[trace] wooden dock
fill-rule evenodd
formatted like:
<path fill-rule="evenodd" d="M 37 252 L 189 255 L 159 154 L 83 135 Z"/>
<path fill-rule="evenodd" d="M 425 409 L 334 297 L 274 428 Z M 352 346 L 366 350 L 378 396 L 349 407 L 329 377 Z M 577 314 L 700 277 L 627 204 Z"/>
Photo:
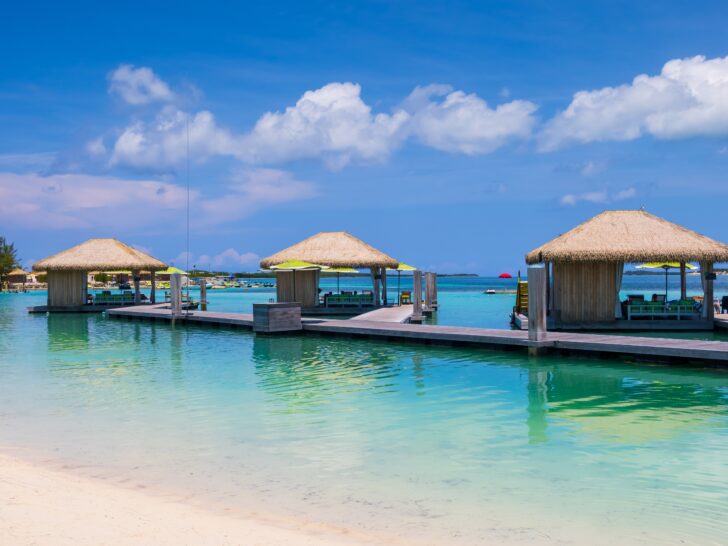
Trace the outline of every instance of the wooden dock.
<path fill-rule="evenodd" d="M 532 347 L 551 352 L 575 353 L 593 357 L 613 356 L 634 358 L 640 360 L 728 367 L 728 342 L 713 341 L 559 332 L 549 332 L 545 341 L 529 341 L 527 331 L 408 324 L 400 322 L 408 309 L 400 308 L 383 308 L 349 320 L 303 318 L 303 331 L 323 335 L 337 335 L 363 337 L 390 340 L 440 344 L 464 344 L 478 347 L 508 349 L 525 349 Z M 202 324 L 253 329 L 253 314 L 200 311 L 191 311 L 174 320 L 178 323 Z M 116 318 L 155 320 L 168 322 L 172 320 L 171 312 L 166 305 L 147 306 L 108 310 L 108 316 Z"/>
<path fill-rule="evenodd" d="M 366 321 L 392 323 L 408 323 L 413 313 L 413 305 L 403 305 L 401 306 L 383 307 L 357 316 L 355 320 L 359 321 L 363 320 Z"/>

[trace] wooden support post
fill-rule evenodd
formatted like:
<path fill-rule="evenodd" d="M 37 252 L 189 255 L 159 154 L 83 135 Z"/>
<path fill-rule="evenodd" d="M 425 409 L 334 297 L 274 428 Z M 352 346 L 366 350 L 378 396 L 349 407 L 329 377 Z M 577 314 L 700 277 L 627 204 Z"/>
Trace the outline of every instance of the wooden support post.
<path fill-rule="evenodd" d="M 382 293 L 383 297 L 383 303 L 385 306 L 388 305 L 387 286 L 387 279 L 386 268 L 380 268 L 381 276 Z"/>
<path fill-rule="evenodd" d="M 373 267 L 369 270 L 371 271 L 373 291 L 373 300 L 376 307 L 380 307 L 380 299 L 379 278 L 378 280 L 379 272 L 379 267 Z"/>
<path fill-rule="evenodd" d="M 437 310 L 439 306 L 438 299 L 437 278 L 437 274 L 434 272 L 432 272 L 432 304 L 434 309 Z"/>
<path fill-rule="evenodd" d="M 413 313 L 410 321 L 415 323 L 422 322 L 423 318 L 422 311 L 422 272 L 416 269 L 413 273 L 413 289 L 412 293 L 413 309 Z"/>
<path fill-rule="evenodd" d="M 528 267 L 528 335 L 529 341 L 544 341 L 547 336 L 547 297 L 546 282 L 547 278 L 545 268 L 541 266 Z M 538 354 L 538 348 L 534 347 L 529 347 L 529 354 Z"/>
<path fill-rule="evenodd" d="M 715 311 L 714 306 L 714 282 L 713 278 L 714 274 L 713 269 L 713 263 L 711 262 L 706 264 L 706 269 L 701 273 L 706 276 L 705 281 L 705 292 L 703 305 L 707 306 L 706 309 L 706 318 L 711 324 L 714 320 Z"/>
<path fill-rule="evenodd" d="M 200 304 L 202 312 L 207 310 L 207 295 L 206 280 L 202 279 L 200 282 Z"/>
<path fill-rule="evenodd" d="M 432 273 L 428 272 L 424 273 L 425 288 L 424 299 L 425 299 L 424 308 L 424 312 L 427 314 L 431 314 L 433 309 L 432 302 Z"/>
<path fill-rule="evenodd" d="M 178 273 L 173 273 L 170 277 L 170 282 L 171 310 L 173 318 L 181 316 L 182 312 L 181 275 Z"/>
<path fill-rule="evenodd" d="M 687 299 L 686 292 L 686 266 L 685 262 L 680 262 L 680 295 L 681 293 L 680 299 L 683 300 Z"/>
<path fill-rule="evenodd" d="M 151 285 L 151 289 L 150 302 L 153 304 L 157 303 L 156 302 L 156 273 L 155 271 L 151 271 L 150 275 Z"/>
<path fill-rule="evenodd" d="M 137 271 L 132 271 L 134 290 L 134 305 L 141 305 L 140 282 L 140 271 L 136 270 Z"/>
<path fill-rule="evenodd" d="M 544 265 L 545 269 L 546 281 L 546 305 L 547 317 L 551 307 L 551 301 L 552 303 L 551 294 L 550 269 L 550 263 L 545 261 Z"/>

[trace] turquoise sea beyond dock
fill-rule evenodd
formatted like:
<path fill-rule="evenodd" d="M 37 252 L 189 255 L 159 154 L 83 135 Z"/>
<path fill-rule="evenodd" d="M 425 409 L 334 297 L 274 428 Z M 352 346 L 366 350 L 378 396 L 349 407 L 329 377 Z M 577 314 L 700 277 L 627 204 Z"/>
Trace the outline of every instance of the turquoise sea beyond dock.
<path fill-rule="evenodd" d="M 102 315 L 28 315 L 25 307 L 44 304 L 46 294 L 0 294 L 0 451 L 93 476 L 189 495 L 190 502 L 213 508 L 231 506 L 292 516 L 417 543 L 458 544 L 502 543 L 679 544 L 725 544 L 728 531 L 728 371 L 622 361 L 550 356 L 530 359 L 523 353 L 310 336 L 265 337 L 239 330 L 111 320 Z M 514 295 L 483 295 L 483 289 L 513 287 L 514 281 L 447 277 L 439 279 L 440 310 L 434 320 L 441 324 L 507 328 Z M 209 290 L 210 310 L 250 312 L 253 304 L 276 297 L 272 289 Z M 623 293 L 663 292 L 664 276 L 625 276 Z M 367 289 L 367 279 L 341 277 L 342 288 Z M 725 334 L 683 333 L 674 335 L 728 340 Z M 716 295 L 728 294 L 728 277 L 718 277 Z M 689 292 L 699 293 L 699 278 L 689 277 Z M 325 278 L 323 288 L 336 287 L 336 278 Z M 677 280 L 671 278 L 672 297 L 676 297 Z M 389 277 L 391 299 L 397 277 Z"/>

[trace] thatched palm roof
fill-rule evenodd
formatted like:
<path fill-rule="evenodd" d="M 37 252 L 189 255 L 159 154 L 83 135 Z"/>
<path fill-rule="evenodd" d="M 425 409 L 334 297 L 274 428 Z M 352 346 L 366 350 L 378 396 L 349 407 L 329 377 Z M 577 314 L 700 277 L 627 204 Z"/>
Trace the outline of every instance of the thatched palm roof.
<path fill-rule="evenodd" d="M 263 268 L 267 268 L 289 260 L 299 260 L 331 267 L 350 267 L 355 268 L 362 267 L 366 268 L 377 267 L 397 267 L 399 262 L 393 258 L 383 253 L 350 234 L 345 232 L 321 232 L 262 260 L 259 265 Z"/>
<path fill-rule="evenodd" d="M 526 262 L 530 264 L 548 262 L 599 261 L 624 262 L 667 261 L 685 262 L 694 261 L 724 262 L 728 260 L 728 246 L 698 233 L 641 210 L 629 210 L 625 211 L 605 211 L 545 244 L 535 249 L 526 255 Z"/>
<path fill-rule="evenodd" d="M 7 276 L 23 276 L 23 275 L 27 276 L 29 273 L 19 268 L 16 268 L 8 273 Z"/>
<path fill-rule="evenodd" d="M 67 271 L 122 270 L 140 270 L 153 271 L 167 269 L 166 264 L 154 258 L 115 239 L 92 239 L 33 264 L 33 271 L 46 271 L 63 270 Z"/>

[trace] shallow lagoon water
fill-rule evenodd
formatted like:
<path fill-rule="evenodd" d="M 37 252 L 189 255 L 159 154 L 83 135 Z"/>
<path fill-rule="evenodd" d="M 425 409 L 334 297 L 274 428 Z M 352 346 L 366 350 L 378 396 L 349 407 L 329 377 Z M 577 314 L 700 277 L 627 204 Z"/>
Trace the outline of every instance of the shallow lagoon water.
<path fill-rule="evenodd" d="M 549 357 L 530 360 L 521 352 L 502 352 L 309 336 L 259 337 L 243 331 L 108 320 L 102 315 L 27 316 L 25 306 L 41 303 L 45 295 L 0 295 L 0 441 L 3 449 L 103 478 L 180 494 L 195 503 L 285 514 L 390 536 L 475 545 L 486 535 L 501 542 L 533 540 L 568 541 L 587 534 L 591 543 L 723 543 L 728 531 L 728 376 L 725 372 L 590 359 Z M 448 289 L 441 283 L 442 316 L 491 327 L 505 327 L 513 296 L 485 296 L 475 289 Z M 271 291 L 214 292 L 209 295 L 214 309 L 243 311 L 253 300 L 268 301 Z"/>

